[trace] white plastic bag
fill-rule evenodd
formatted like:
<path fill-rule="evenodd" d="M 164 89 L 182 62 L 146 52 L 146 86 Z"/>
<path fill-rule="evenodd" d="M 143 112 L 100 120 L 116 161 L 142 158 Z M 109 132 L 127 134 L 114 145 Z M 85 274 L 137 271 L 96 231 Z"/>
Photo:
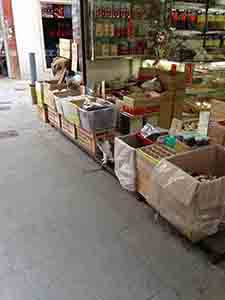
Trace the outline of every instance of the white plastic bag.
<path fill-rule="evenodd" d="M 134 192 L 136 191 L 136 149 L 124 142 L 119 138 L 115 138 L 115 150 L 114 154 L 115 166 L 115 173 L 119 180 L 122 187 L 129 191 Z"/>

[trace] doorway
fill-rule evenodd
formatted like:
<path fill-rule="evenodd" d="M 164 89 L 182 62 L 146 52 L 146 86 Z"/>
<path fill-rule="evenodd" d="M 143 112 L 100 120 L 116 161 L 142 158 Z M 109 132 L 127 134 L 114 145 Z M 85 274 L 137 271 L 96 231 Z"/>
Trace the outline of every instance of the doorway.
<path fill-rule="evenodd" d="M 17 48 L 15 32 L 14 21 L 13 16 L 12 5 L 11 0 L 0 0 L 0 76 L 8 76 L 9 78 L 18 79 L 20 78 L 19 61 L 18 62 Z"/>
<path fill-rule="evenodd" d="M 6 54 L 5 46 L 4 41 L 2 28 L 0 26 L 0 78 L 5 77 L 9 76 L 8 75 L 7 61 Z"/>
<path fill-rule="evenodd" d="M 60 4 L 45 3 L 41 2 L 41 9 L 43 29 L 45 49 L 46 62 L 47 68 L 50 68 L 52 62 L 55 57 L 59 56 L 59 39 L 62 38 L 68 39 L 72 39 L 72 5 Z"/>
<path fill-rule="evenodd" d="M 0 78 L 8 76 L 7 64 L 6 55 L 4 39 L 3 24 L 3 13 L 1 1 L 0 2 Z"/>

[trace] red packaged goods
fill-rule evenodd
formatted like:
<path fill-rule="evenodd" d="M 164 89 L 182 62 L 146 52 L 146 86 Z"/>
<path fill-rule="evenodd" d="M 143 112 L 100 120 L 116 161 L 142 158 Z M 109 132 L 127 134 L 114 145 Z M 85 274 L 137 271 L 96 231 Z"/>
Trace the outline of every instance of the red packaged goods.
<path fill-rule="evenodd" d="M 55 18 L 64 18 L 64 5 L 53 5 L 53 14 Z"/>
<path fill-rule="evenodd" d="M 120 2 L 116 2 L 118 3 L 113 3 L 112 10 L 112 14 L 113 18 L 120 18 L 120 14 L 121 16 L 120 11 Z"/>
<path fill-rule="evenodd" d="M 104 3 L 105 13 L 105 17 L 110 18 L 112 17 L 112 2 L 110 1 L 108 1 Z"/>

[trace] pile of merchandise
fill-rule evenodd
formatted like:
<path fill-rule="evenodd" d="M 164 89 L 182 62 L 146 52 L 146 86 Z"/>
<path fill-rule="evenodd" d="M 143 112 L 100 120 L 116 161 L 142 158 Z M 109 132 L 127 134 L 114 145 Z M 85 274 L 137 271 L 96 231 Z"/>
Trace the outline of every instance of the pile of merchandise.
<path fill-rule="evenodd" d="M 115 81 L 96 86 L 95 90 L 89 95 L 85 93 L 81 81 L 77 80 L 68 83 L 66 79 L 68 64 L 60 60 L 60 64 L 64 66 L 59 68 L 54 64 L 54 73 L 57 79 L 46 82 L 37 82 L 36 87 L 38 99 L 38 112 L 43 121 L 48 122 L 94 158 L 113 169 L 122 186 L 129 191 L 141 194 L 151 206 L 192 241 L 198 241 L 217 232 L 221 224 L 225 219 L 225 172 L 224 168 L 225 158 L 225 104 L 218 95 L 218 86 L 222 92 L 225 82 L 220 78 L 213 78 L 201 68 L 197 70 L 191 84 L 187 82 L 186 72 L 178 72 L 173 64 L 169 71 L 152 68 L 140 69 L 138 77 L 134 80 L 125 82 Z M 204 71 L 205 77 L 204 85 L 199 78 L 199 74 Z"/>
<path fill-rule="evenodd" d="M 154 25 L 160 22 L 161 3 L 155 0 L 150 2 L 145 0 L 140 3 L 137 1 L 126 0 L 113 1 L 107 0 L 109 1 L 97 1 L 93 14 L 95 15 L 95 26 L 94 35 L 96 39 L 95 42 L 95 50 L 97 58 L 102 58 L 135 55 L 147 55 L 152 52 L 154 41 L 154 33 L 150 34 L 150 29 L 153 29 Z"/>

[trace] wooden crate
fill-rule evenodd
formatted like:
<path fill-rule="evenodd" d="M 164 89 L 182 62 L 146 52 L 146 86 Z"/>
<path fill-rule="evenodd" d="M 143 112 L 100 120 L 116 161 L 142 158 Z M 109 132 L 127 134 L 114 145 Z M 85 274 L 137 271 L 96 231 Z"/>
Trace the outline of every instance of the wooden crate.
<path fill-rule="evenodd" d="M 37 105 L 37 110 L 39 119 L 45 123 L 48 123 L 49 122 L 48 117 L 48 110 L 46 106 L 41 107 Z"/>
<path fill-rule="evenodd" d="M 49 123 L 56 128 L 61 128 L 61 115 L 60 115 L 52 109 L 53 108 L 48 107 L 48 115 Z"/>
<path fill-rule="evenodd" d="M 61 120 L 62 130 L 65 135 L 74 140 L 77 139 L 77 135 L 76 126 L 73 124 L 69 122 L 62 117 Z"/>
<path fill-rule="evenodd" d="M 91 155 L 96 156 L 98 151 L 97 146 L 98 141 L 103 140 L 108 140 L 112 141 L 114 139 L 115 135 L 115 134 L 114 130 L 101 131 L 97 132 L 91 132 L 86 130 L 79 127 L 77 127 L 77 137 L 79 144 L 91 154 Z"/>
<path fill-rule="evenodd" d="M 165 93 L 162 93 L 160 97 L 154 98 L 147 97 L 144 95 L 139 96 L 139 95 L 124 96 L 123 100 L 124 104 L 124 106 L 134 110 L 137 109 L 147 110 L 155 107 L 159 105 L 161 98 L 165 96 Z"/>
<path fill-rule="evenodd" d="M 156 110 L 162 101 L 166 98 L 170 97 L 174 95 L 174 91 L 166 91 L 161 93 L 159 97 L 151 98 L 152 97 L 147 97 L 144 95 L 138 95 L 132 94 L 129 96 L 124 96 L 123 99 L 123 110 L 131 113 L 136 114 L 135 111 L 141 110 L 141 114 L 146 113 L 150 113 Z M 127 109 L 133 110 L 134 112 L 128 111 Z"/>

